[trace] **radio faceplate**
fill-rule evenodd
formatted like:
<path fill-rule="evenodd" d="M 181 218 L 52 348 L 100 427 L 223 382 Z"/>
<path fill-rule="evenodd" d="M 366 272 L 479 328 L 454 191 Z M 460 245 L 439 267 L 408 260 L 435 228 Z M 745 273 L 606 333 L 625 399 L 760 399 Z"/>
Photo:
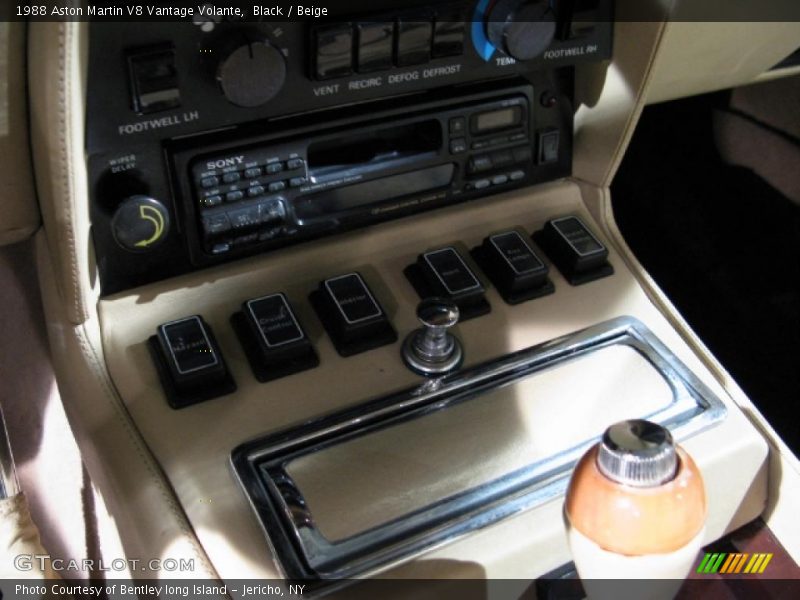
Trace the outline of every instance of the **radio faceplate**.
<path fill-rule="evenodd" d="M 187 235 L 191 240 L 192 261 L 199 266 L 260 248 L 272 248 L 464 199 L 531 182 L 535 167 L 553 164 L 563 174 L 568 174 L 568 159 L 558 164 L 558 152 L 553 156 L 534 157 L 533 87 L 527 84 L 496 92 L 459 97 L 459 102 L 436 102 L 377 114 L 365 123 L 331 122 L 328 129 L 311 135 L 288 132 L 283 136 L 267 135 L 203 148 L 199 155 L 196 148 L 175 153 L 174 166 L 185 202 Z M 552 126 L 541 134 L 560 131 Z M 188 171 L 188 185 L 181 175 Z"/>

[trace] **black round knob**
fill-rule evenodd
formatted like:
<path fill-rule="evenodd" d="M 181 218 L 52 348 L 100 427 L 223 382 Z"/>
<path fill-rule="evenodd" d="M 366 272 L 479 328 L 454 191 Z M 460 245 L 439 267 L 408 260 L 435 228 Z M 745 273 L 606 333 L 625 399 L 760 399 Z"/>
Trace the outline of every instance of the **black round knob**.
<path fill-rule="evenodd" d="M 112 218 L 111 225 L 114 239 L 124 249 L 133 252 L 146 252 L 156 247 L 166 239 L 170 226 L 170 219 L 168 210 L 162 203 L 155 199 L 144 195 L 135 195 L 127 198 L 118 206 Z"/>
<path fill-rule="evenodd" d="M 281 90 L 286 78 L 286 62 L 281 52 L 267 41 L 248 41 L 243 44 L 237 45 L 226 54 L 219 64 L 216 75 L 224 95 L 232 103 L 241 107 L 257 107 L 269 101 Z"/>
<path fill-rule="evenodd" d="M 549 46 L 554 38 L 556 27 L 556 19 L 548 0 L 499 0 L 489 12 L 486 27 L 487 38 L 498 50 L 515 59 L 524 61 L 532 59 L 542 54 Z"/>

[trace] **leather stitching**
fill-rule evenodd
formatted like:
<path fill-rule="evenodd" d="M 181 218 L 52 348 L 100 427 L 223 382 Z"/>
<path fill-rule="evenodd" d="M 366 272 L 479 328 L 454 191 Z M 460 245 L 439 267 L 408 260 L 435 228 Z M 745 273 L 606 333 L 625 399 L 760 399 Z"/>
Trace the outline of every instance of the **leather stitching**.
<path fill-rule="evenodd" d="M 100 385 L 116 416 L 128 436 L 138 456 L 150 475 L 152 481 L 158 488 L 165 503 L 169 508 L 179 530 L 188 539 L 195 558 L 199 561 L 207 575 L 214 579 L 219 579 L 219 577 L 196 539 L 195 535 L 175 498 L 165 484 L 156 464 L 139 435 L 131 423 L 107 373 L 104 364 L 97 355 L 93 346 L 89 340 L 84 325 L 80 325 L 75 328 L 76 337 L 87 360 L 87 364 Z"/>
<path fill-rule="evenodd" d="M 72 304 L 74 311 L 74 317 L 83 320 L 82 312 L 78 296 L 79 282 L 76 260 L 77 251 L 74 232 L 75 224 L 73 219 L 72 204 L 74 200 L 71 177 L 71 165 L 69 144 L 71 139 L 71 131 L 67 114 L 68 106 L 71 96 L 71 77 L 67 77 L 67 67 L 71 62 L 67 54 L 69 44 L 68 35 L 70 31 L 68 24 L 62 23 L 59 26 L 59 58 L 58 62 L 59 74 L 59 104 L 58 108 L 59 120 L 58 132 L 59 136 L 61 176 L 62 187 L 60 195 L 56 195 L 54 202 L 61 200 L 67 227 L 61 225 L 57 226 L 58 238 L 63 238 L 67 250 L 66 254 L 71 278 L 71 289 L 64 291 L 72 296 Z"/>

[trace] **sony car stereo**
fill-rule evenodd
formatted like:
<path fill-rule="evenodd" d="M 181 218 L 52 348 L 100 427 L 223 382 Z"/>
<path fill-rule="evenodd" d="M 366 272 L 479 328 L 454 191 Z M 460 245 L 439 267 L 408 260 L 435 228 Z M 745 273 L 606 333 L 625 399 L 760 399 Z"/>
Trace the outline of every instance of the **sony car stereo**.
<path fill-rule="evenodd" d="M 372 2 L 367 10 L 324 20 L 269 22 L 241 20 L 153 22 L 145 28 L 114 22 L 91 23 L 87 123 L 92 229 L 103 295 L 203 267 L 494 192 L 568 176 L 571 170 L 573 64 L 611 56 L 611 2 L 604 0 L 566 1 L 481 0 L 440 4 Z"/>

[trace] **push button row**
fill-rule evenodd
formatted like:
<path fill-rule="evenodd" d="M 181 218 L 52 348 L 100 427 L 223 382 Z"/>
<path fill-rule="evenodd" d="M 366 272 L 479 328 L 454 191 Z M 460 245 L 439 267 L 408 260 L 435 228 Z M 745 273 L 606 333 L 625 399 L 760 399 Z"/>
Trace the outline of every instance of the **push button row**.
<path fill-rule="evenodd" d="M 243 179 L 252 179 L 260 177 L 263 175 L 271 175 L 287 171 L 295 171 L 305 167 L 305 161 L 300 158 L 295 158 L 284 161 L 278 161 L 270 162 L 262 166 L 250 166 L 243 170 L 231 170 L 225 171 L 220 174 L 208 175 L 200 179 L 200 188 L 207 189 L 218 187 L 220 183 L 231 184 L 238 182 Z"/>
<path fill-rule="evenodd" d="M 315 64 L 313 69 L 316 78 L 322 80 L 347 76 L 354 72 L 365 73 L 424 64 L 435 58 L 458 56 L 463 54 L 465 30 L 464 20 L 449 20 L 443 17 L 432 20 L 414 18 L 352 24 L 348 23 L 316 29 L 313 34 Z"/>
<path fill-rule="evenodd" d="M 150 350 L 170 406 L 177 409 L 236 391 L 236 385 L 226 365 L 210 327 L 199 314 L 159 326 L 157 333 L 148 340 Z M 319 364 L 319 358 L 285 295 L 277 293 L 244 302 L 231 319 L 231 324 L 241 344 L 256 379 L 262 383 L 315 367 Z M 349 356 L 395 342 L 397 335 L 384 310 L 360 274 L 355 272 L 322 281 L 309 298 L 338 353 L 343 356 Z"/>
<path fill-rule="evenodd" d="M 210 327 L 199 314 L 161 325 L 148 343 L 170 405 L 179 408 L 235 391 L 236 385 L 229 372 Z M 264 382 L 317 366 L 319 358 L 284 294 L 278 293 L 245 301 L 230 319 L 256 378 Z M 340 356 L 349 356 L 395 342 L 398 337 L 385 311 L 360 273 L 354 272 L 321 281 L 308 298 Z M 554 287 L 548 276 L 548 268 L 518 229 L 492 234 L 469 253 L 508 304 L 515 304 L 553 293 Z M 423 252 L 404 272 L 421 298 L 440 297 L 452 300 L 458 307 L 464 321 L 487 313 L 492 310 L 485 296 L 486 288 L 473 269 L 454 246 Z M 612 274 L 613 269 L 607 260 L 608 250 L 577 216 L 569 216 L 549 221 L 534 237 L 571 284 L 578 285 Z M 232 217 L 250 225 L 252 216 Z"/>

